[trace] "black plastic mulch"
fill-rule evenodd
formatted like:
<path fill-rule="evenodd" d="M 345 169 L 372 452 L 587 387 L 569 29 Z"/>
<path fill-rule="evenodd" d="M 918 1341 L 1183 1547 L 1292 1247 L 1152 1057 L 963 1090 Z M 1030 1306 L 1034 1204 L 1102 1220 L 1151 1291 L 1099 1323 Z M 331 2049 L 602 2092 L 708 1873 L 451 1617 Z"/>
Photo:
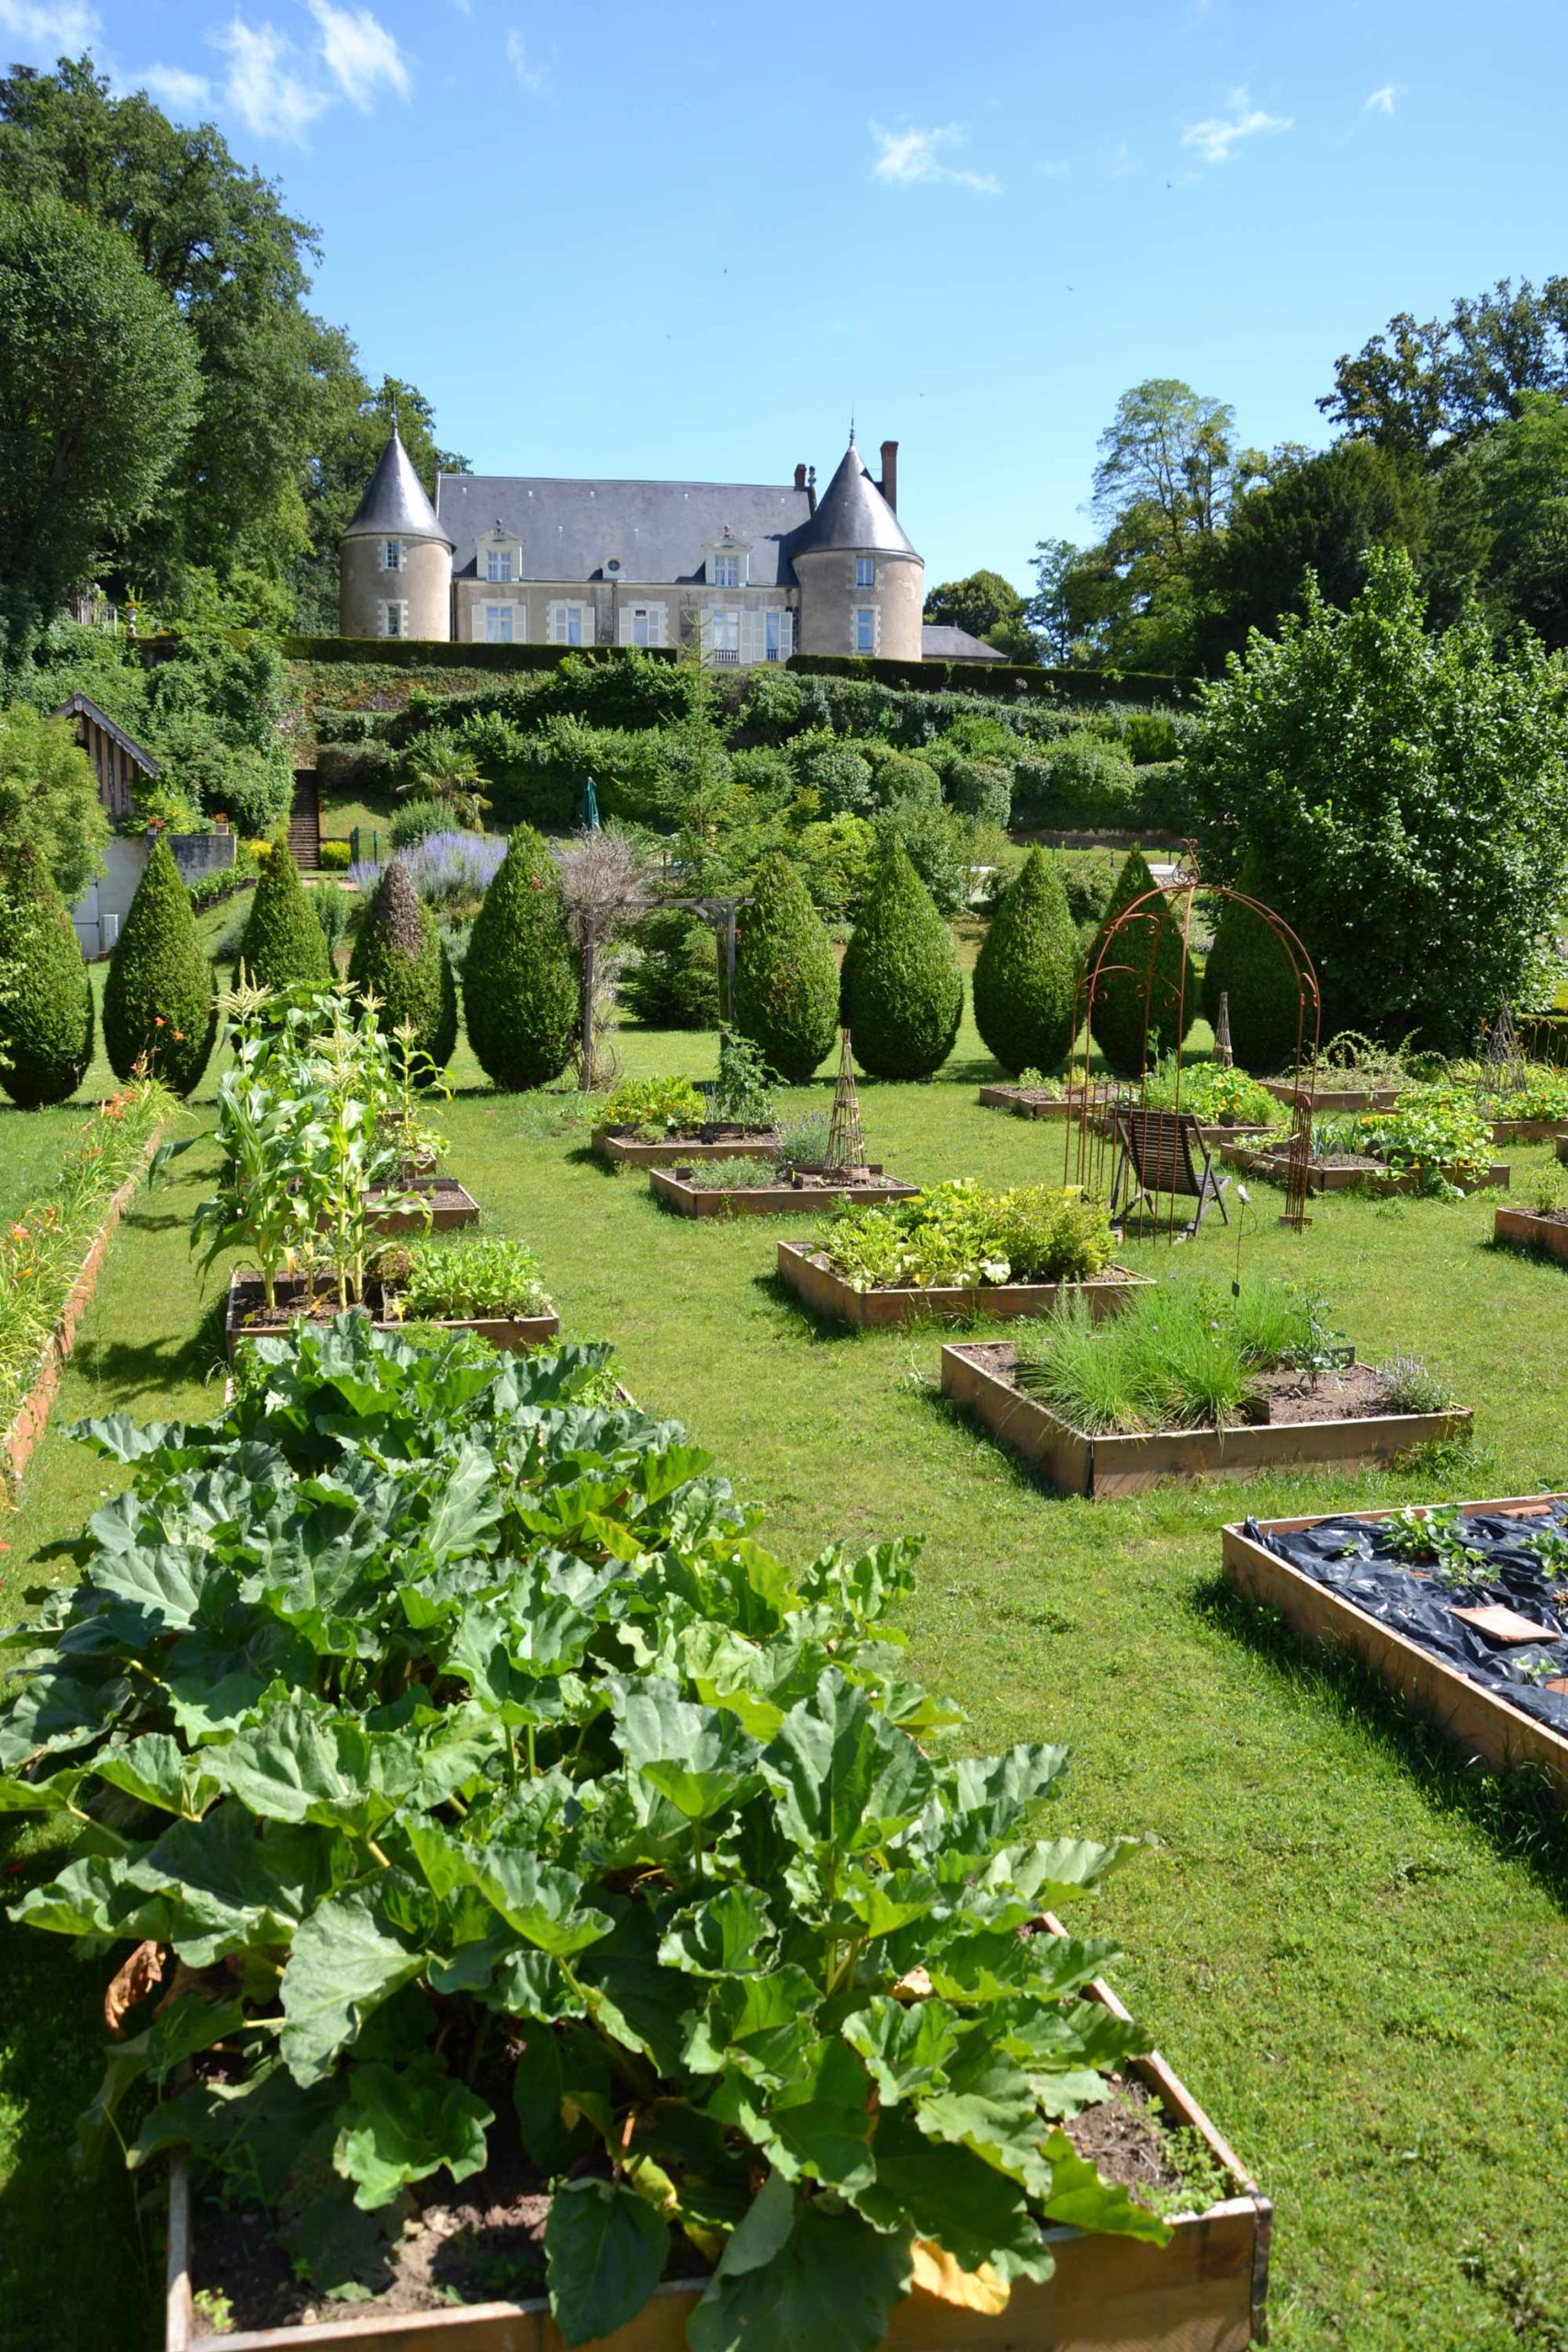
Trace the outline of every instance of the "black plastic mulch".
<path fill-rule="evenodd" d="M 1331 1517 L 1292 1533 L 1269 1532 L 1248 1518 L 1244 1530 L 1253 1541 L 1531 1716 L 1568 1734 L 1568 1694 L 1546 1690 L 1531 1679 L 1531 1669 L 1568 1677 L 1568 1567 L 1546 1567 L 1523 1539 L 1549 1529 L 1568 1536 L 1568 1505 L 1559 1501 L 1529 1517 L 1478 1512 L 1463 1521 L 1464 1542 L 1483 1556 L 1469 1581 L 1447 1581 L 1432 1561 L 1408 1563 L 1390 1552 L 1381 1525 Z M 1536 1644 L 1502 1645 L 1453 1615 L 1454 1608 L 1502 1604 L 1551 1629 L 1553 1638 Z"/>

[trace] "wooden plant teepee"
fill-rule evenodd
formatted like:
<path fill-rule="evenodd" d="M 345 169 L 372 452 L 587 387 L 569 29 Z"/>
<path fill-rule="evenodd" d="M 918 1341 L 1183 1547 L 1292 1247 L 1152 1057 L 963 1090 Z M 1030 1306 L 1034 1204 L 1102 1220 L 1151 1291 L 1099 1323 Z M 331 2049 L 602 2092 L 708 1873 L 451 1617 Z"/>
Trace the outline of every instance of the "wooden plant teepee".
<path fill-rule="evenodd" d="M 866 1165 L 866 1155 L 852 1065 L 851 1032 L 847 1027 L 841 1029 L 840 1060 L 830 1114 L 825 1168 L 834 1173 L 862 1169 Z"/>

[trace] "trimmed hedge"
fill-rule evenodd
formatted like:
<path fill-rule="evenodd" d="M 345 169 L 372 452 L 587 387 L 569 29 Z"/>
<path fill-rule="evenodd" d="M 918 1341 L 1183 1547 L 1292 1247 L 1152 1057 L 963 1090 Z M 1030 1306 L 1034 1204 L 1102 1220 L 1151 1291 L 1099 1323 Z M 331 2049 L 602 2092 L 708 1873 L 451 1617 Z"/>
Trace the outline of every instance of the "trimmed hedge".
<path fill-rule="evenodd" d="M 542 1086 L 561 1074 L 571 1057 L 581 1011 L 581 965 L 568 939 L 557 869 L 539 833 L 521 824 L 512 833 L 506 856 L 491 884 L 471 931 L 463 976 L 464 1012 L 469 1043 L 493 1085 L 509 1091 Z"/>
<path fill-rule="evenodd" d="M 631 934 L 637 956 L 616 985 L 619 1000 L 640 1023 L 656 1029 L 706 1030 L 719 1026 L 721 1008 L 716 935 L 712 926 L 689 911 L 663 909 L 643 917 Z"/>
<path fill-rule="evenodd" d="M 757 1045 L 769 1067 L 789 1084 L 807 1083 L 829 1051 L 838 1027 L 839 976 L 830 944 L 805 885 L 787 857 L 777 853 L 763 860 L 752 881 L 752 904 L 744 912 L 737 950 L 734 1024 Z"/>
<path fill-rule="evenodd" d="M 1200 991 L 1195 970 L 1186 956 L 1180 929 L 1167 914 L 1157 914 L 1154 904 L 1120 935 L 1097 989 L 1090 1018 L 1093 1039 L 1116 1076 L 1134 1079 L 1143 1073 L 1145 1052 L 1151 1065 L 1160 1052 L 1175 1048 L 1190 1029 L 1199 1012 Z M 1124 909 L 1155 888 L 1151 872 L 1140 851 L 1129 851 L 1089 959 L 1091 971 L 1100 944 Z"/>
<path fill-rule="evenodd" d="M 904 1080 L 929 1078 L 946 1059 L 956 1038 L 963 1010 L 964 986 L 952 933 L 897 834 L 885 837 L 861 913 L 845 954 L 840 977 L 840 1018 L 852 1032 L 856 1059 L 874 1077 Z"/>
<path fill-rule="evenodd" d="M 216 1034 L 217 1012 L 212 966 L 201 944 L 191 902 L 165 840 L 153 842 L 146 866 L 112 956 L 104 994 L 104 1044 L 112 1068 L 121 1080 L 130 1080 L 140 1062 L 176 1095 L 188 1097 L 206 1069 Z"/>
<path fill-rule="evenodd" d="M 414 1029 L 413 1049 L 427 1056 L 433 1068 L 426 1080 L 431 1084 L 450 1060 L 457 1033 L 457 989 L 450 960 L 434 920 L 400 860 L 395 858 L 386 866 L 360 928 L 350 962 L 348 978 L 355 986 L 372 990 L 380 1001 L 379 1027 L 389 1036 L 405 1021 Z"/>
<path fill-rule="evenodd" d="M 1303 1035 L 1300 987 L 1285 945 L 1266 921 L 1236 899 L 1224 899 L 1201 987 L 1203 1010 L 1212 1025 L 1217 1019 L 1221 993 L 1227 994 L 1231 1041 L 1235 1059 L 1247 1071 L 1273 1072 L 1293 1063 L 1300 1045 L 1310 1059 L 1312 1042 L 1310 1023 Z"/>
<path fill-rule="evenodd" d="M 612 645 L 574 647 L 525 643 L 507 645 L 446 640 L 392 639 L 333 637 L 287 637 L 282 640 L 285 656 L 291 661 L 384 665 L 394 668 L 458 667 L 471 670 L 520 671 L 553 669 L 573 654 L 585 661 L 612 662 L 626 660 L 634 650 L 648 660 L 673 662 L 682 657 L 675 648 L 632 648 Z"/>
<path fill-rule="evenodd" d="M 29 1109 L 67 1101 L 77 1090 L 92 1058 L 95 1019 L 93 992 L 84 956 L 62 896 L 54 882 L 47 862 L 29 842 L 21 842 L 9 857 L 0 880 L 13 910 L 0 923 L 0 966 L 15 957 L 21 967 L 13 989 L 0 997 L 0 1086 L 20 1108 Z"/>
<path fill-rule="evenodd" d="M 1148 703 L 1179 700 L 1186 690 L 1184 682 L 1169 675 L 1044 668 L 1006 663 L 978 663 L 946 661 L 898 661 L 868 656 L 842 656 L 795 653 L 785 666 L 801 674 L 839 677 L 926 692 L 952 691 L 987 695 L 1077 702 L 1116 701 Z"/>
<path fill-rule="evenodd" d="M 1001 900 L 986 933 L 973 974 L 973 1005 L 976 1027 L 987 1046 L 1011 1076 L 1031 1066 L 1049 1073 L 1064 1065 L 1072 1044 L 1078 949 L 1077 933 L 1055 863 L 1036 846 Z"/>
<path fill-rule="evenodd" d="M 286 845 L 279 844 L 264 864 L 238 953 L 252 983 L 277 990 L 297 982 L 328 983 L 333 977 L 333 965 L 322 929 L 305 896 L 295 860 Z"/>

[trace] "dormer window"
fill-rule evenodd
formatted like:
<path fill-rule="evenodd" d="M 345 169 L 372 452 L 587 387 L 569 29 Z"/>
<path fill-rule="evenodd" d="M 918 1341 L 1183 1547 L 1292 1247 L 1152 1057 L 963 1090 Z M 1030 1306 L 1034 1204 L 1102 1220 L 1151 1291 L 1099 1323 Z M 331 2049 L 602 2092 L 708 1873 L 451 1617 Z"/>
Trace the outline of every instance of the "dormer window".
<path fill-rule="evenodd" d="M 509 547 L 487 548 L 485 577 L 489 582 L 510 582 L 513 577 L 513 552 Z"/>
<path fill-rule="evenodd" d="M 710 577 L 712 585 L 735 589 L 740 585 L 740 560 L 738 554 L 716 554 L 711 560 Z"/>
<path fill-rule="evenodd" d="M 380 557 L 380 570 L 390 572 L 400 571 L 403 568 L 403 540 L 400 537 L 389 537 L 381 541 Z"/>

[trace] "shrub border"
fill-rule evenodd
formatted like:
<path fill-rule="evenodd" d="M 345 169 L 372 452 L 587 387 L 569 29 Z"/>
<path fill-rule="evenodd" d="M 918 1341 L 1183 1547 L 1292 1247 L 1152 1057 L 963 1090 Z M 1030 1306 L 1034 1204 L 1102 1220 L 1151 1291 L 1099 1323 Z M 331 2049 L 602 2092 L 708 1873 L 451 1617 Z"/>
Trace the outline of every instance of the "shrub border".
<path fill-rule="evenodd" d="M 958 692 L 1072 703 L 1100 701 L 1143 703 L 1181 702 L 1190 692 L 1185 682 L 1171 674 L 1051 668 L 1021 664 L 943 661 L 903 661 L 870 656 L 796 653 L 784 666 L 797 674 L 839 677 L 928 693 Z"/>
<path fill-rule="evenodd" d="M 633 652 L 650 660 L 670 662 L 682 659 L 679 648 L 648 648 L 604 645 L 576 647 L 525 643 L 502 645 L 440 639 L 286 637 L 281 640 L 284 657 L 292 662 L 321 663 L 348 662 L 369 667 L 407 668 L 457 668 L 503 672 L 543 671 L 558 668 L 568 657 L 605 664 L 625 662 Z"/>

